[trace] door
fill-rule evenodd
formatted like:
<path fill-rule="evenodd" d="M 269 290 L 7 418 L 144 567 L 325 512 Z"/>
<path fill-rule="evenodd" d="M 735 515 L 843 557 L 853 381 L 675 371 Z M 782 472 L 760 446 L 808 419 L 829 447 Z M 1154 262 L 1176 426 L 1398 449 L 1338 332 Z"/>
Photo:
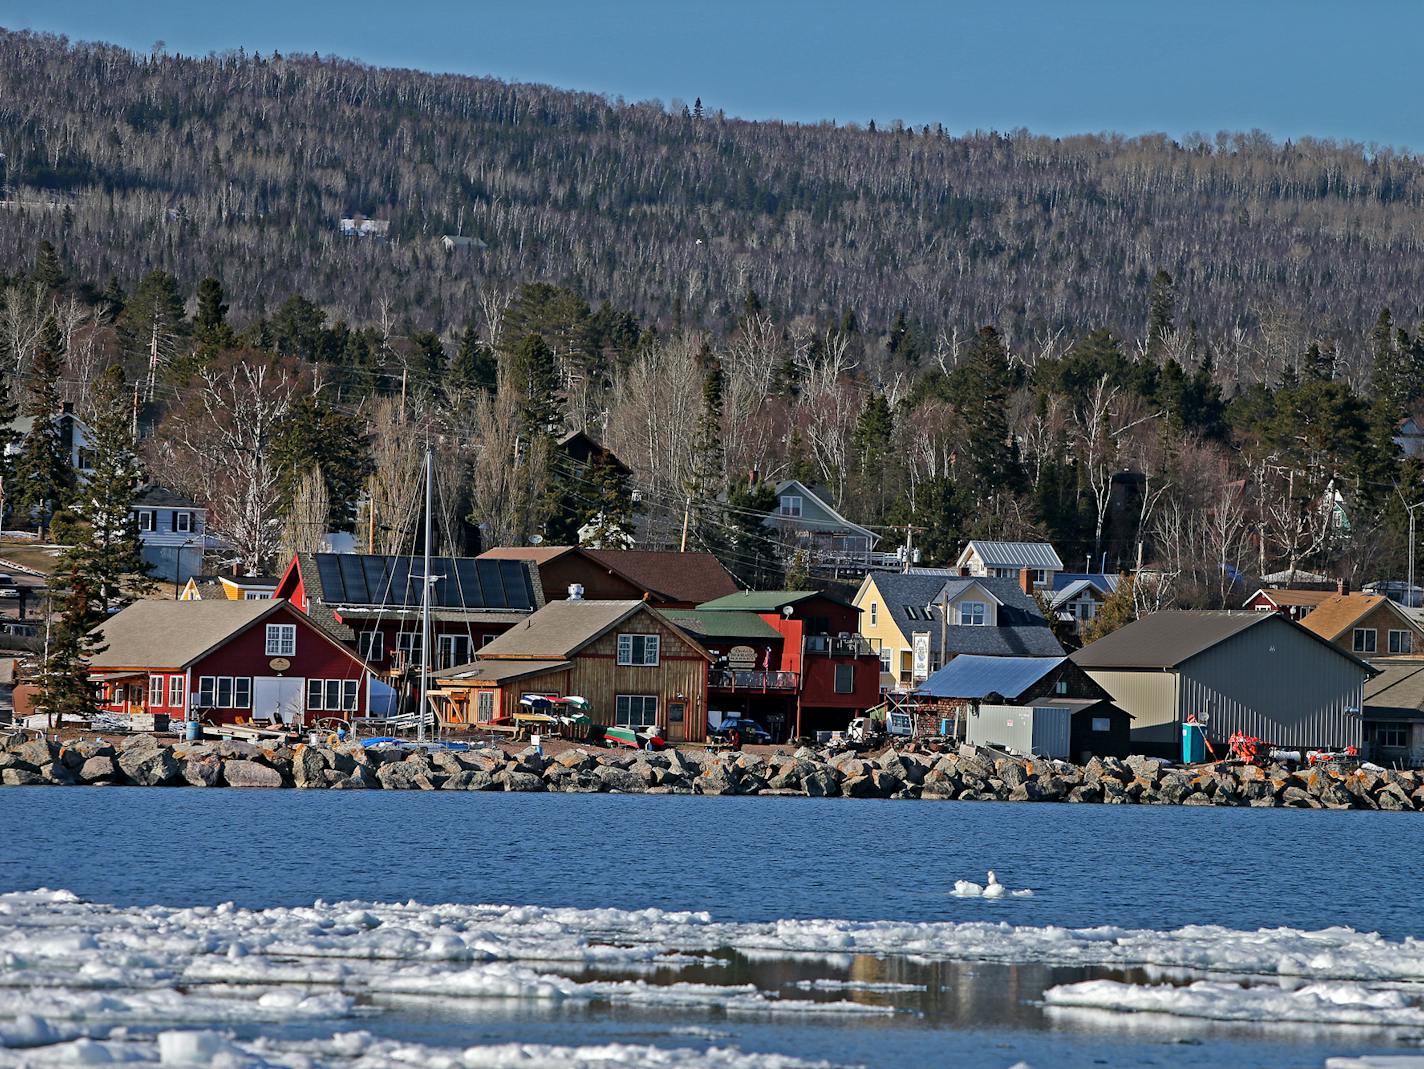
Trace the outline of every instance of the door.
<path fill-rule="evenodd" d="M 668 704 L 668 727 L 667 738 L 669 742 L 678 742 L 685 741 L 686 737 L 685 721 L 686 717 L 686 702 L 673 701 Z"/>
<path fill-rule="evenodd" d="M 290 726 L 300 725 L 303 721 L 305 694 L 305 678 L 296 677 L 254 677 L 253 690 L 253 721 L 277 721 Z"/>

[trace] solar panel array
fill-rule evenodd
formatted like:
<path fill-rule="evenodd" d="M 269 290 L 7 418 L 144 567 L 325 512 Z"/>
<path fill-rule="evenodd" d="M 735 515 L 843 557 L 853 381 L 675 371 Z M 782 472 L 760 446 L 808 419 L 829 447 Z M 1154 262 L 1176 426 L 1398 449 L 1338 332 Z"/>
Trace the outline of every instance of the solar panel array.
<path fill-rule="evenodd" d="M 315 554 L 324 600 L 329 604 L 415 607 L 420 605 L 423 560 L 406 557 L 356 554 Z M 431 604 L 433 608 L 531 610 L 536 606 L 528 570 L 522 561 L 488 559 L 436 557 L 431 560 L 432 589 Z"/>

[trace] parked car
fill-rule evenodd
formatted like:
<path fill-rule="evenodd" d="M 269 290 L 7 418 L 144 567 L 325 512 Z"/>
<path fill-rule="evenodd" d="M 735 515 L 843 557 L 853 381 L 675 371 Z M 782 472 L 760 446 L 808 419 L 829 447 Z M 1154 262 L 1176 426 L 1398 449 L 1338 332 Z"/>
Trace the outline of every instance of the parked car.
<path fill-rule="evenodd" d="M 731 741 L 733 731 L 739 733 L 741 743 L 767 744 L 773 741 L 770 733 L 755 721 L 747 718 L 728 718 L 710 732 L 712 738 L 724 741 Z"/>

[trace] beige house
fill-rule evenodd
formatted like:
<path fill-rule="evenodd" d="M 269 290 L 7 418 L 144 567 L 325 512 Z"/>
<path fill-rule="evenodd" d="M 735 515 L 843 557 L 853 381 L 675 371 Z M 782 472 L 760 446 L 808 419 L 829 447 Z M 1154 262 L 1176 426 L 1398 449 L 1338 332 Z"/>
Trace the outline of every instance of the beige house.
<path fill-rule="evenodd" d="M 1298 748 L 1360 746 L 1363 741 L 1362 715 L 1364 683 L 1377 672 L 1371 665 L 1279 613 L 1248 611 L 1163 611 L 1146 616 L 1073 654 L 1071 658 L 1133 716 L 1132 741 L 1140 752 L 1167 755 L 1179 754 L 1181 725 L 1189 716 L 1206 717 L 1208 738 L 1217 746 L 1238 731 L 1276 746 Z"/>
<path fill-rule="evenodd" d="M 1335 593 L 1319 602 L 1302 622 L 1303 626 L 1341 649 L 1367 659 L 1398 657 L 1424 656 L 1424 631 L 1393 602 L 1386 597 L 1359 593 Z"/>

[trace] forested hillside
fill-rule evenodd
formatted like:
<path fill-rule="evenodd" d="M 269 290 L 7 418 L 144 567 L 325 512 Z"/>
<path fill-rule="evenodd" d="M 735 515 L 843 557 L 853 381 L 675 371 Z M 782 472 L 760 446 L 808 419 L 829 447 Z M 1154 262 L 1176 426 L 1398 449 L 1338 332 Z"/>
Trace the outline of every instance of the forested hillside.
<path fill-rule="evenodd" d="M 1403 577 L 1408 508 L 1424 498 L 1424 476 L 1394 442 L 1402 419 L 1424 406 L 1422 164 L 1385 152 L 1230 135 L 1209 143 L 798 126 L 728 120 L 711 108 L 622 103 L 552 89 L 298 57 L 226 55 L 193 60 L 0 32 L 0 388 L 0 406 L 40 419 L 66 400 L 118 442 L 122 410 L 139 433 L 146 474 L 198 499 L 242 566 L 264 570 L 332 528 L 355 529 L 382 551 L 409 550 L 423 444 L 438 450 L 438 538 L 450 550 L 529 541 L 676 544 L 716 551 L 747 585 L 800 582 L 810 562 L 771 543 L 762 525 L 779 479 L 799 477 L 892 547 L 910 536 L 928 565 L 952 559 L 965 537 L 1050 538 L 1071 566 L 1153 564 L 1155 604 L 1220 605 L 1233 601 L 1232 577 L 1300 566 L 1365 579 Z M 10 522 L 98 523 L 52 439 L 31 434 L 4 481 Z M 558 440 L 587 429 L 632 469 L 570 470 Z"/>
<path fill-rule="evenodd" d="M 206 58 L 153 55 L 26 34 L 0 34 L 0 149 L 8 198 L 0 234 L 0 266 L 28 257 L 39 237 L 53 239 L 88 278 L 135 277 L 154 267 L 171 271 L 187 289 L 219 264 L 236 314 L 265 312 L 296 291 L 351 323 L 407 318 L 415 328 L 441 329 L 473 319 L 481 300 L 527 281 L 548 281 L 631 310 L 648 322 L 729 329 L 749 288 L 779 317 L 828 318 L 850 307 L 867 330 L 884 334 L 901 311 L 917 338 L 912 357 L 994 322 L 1018 349 L 1094 326 L 1129 335 L 1143 327 L 1149 277 L 1161 267 L 1177 280 L 1181 322 L 1231 346 L 1232 373 L 1272 372 L 1299 337 L 1336 339 L 1351 366 L 1364 352 L 1362 337 L 1382 305 L 1414 322 L 1424 299 L 1424 187 L 1419 160 L 1325 143 L 1277 144 L 1252 134 L 1181 143 L 1162 138 L 1041 138 L 1025 133 L 952 136 L 941 130 L 788 125 L 727 120 L 714 109 L 623 103 L 546 87 L 367 67 L 343 60 L 233 53 Z M 341 238 L 337 221 L 360 214 L 390 223 L 388 241 Z M 487 249 L 447 253 L 438 241 L 445 234 L 479 237 Z"/>

